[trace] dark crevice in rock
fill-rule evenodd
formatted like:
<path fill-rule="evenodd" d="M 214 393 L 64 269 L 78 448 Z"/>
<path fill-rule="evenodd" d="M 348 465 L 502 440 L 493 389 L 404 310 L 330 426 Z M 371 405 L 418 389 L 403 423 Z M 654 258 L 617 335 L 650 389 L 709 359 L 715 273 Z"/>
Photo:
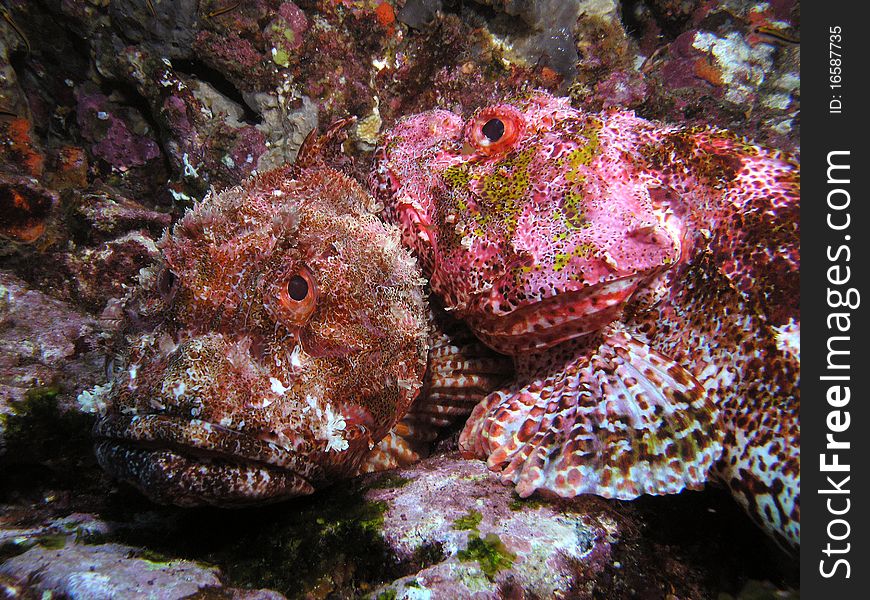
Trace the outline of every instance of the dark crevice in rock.
<path fill-rule="evenodd" d="M 246 103 L 242 94 L 223 74 L 200 61 L 192 60 L 175 60 L 172 65 L 177 73 L 185 75 L 208 84 L 225 97 L 239 105 L 244 110 L 243 122 L 250 125 L 257 125 L 262 123 L 262 116 Z"/>

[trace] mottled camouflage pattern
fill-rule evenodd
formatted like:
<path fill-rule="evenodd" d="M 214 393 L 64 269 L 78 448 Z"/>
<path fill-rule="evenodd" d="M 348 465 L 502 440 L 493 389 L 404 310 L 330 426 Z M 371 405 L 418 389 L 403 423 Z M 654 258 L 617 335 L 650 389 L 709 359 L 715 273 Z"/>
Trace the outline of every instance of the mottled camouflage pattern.
<path fill-rule="evenodd" d="M 403 242 L 415 251 L 435 293 L 491 347 L 515 356 L 517 379 L 513 386 L 493 393 L 475 408 L 459 442 L 466 455 L 482 457 L 524 496 L 540 489 L 566 497 L 588 492 L 622 498 L 702 487 L 711 474 L 728 485 L 749 514 L 782 543 L 799 544 L 798 166 L 790 157 L 761 148 L 715 128 L 688 129 L 649 122 L 627 112 L 586 113 L 544 93 L 481 109 L 467 120 L 444 110 L 407 117 L 385 135 L 376 157 L 371 183 L 388 219 L 402 228 Z"/>
<path fill-rule="evenodd" d="M 111 473 L 134 484 L 152 498 L 181 505 L 261 503 L 312 492 L 316 487 L 358 472 L 378 443 L 404 417 L 423 382 L 428 346 L 429 326 L 420 273 L 415 261 L 400 244 L 398 232 L 368 211 L 373 199 L 352 179 L 311 159 L 318 140 L 311 139 L 296 166 L 259 175 L 234 188 L 208 196 L 187 213 L 158 243 L 163 260 L 144 274 L 121 370 L 106 397 L 107 410 L 95 427 L 98 461 Z"/>

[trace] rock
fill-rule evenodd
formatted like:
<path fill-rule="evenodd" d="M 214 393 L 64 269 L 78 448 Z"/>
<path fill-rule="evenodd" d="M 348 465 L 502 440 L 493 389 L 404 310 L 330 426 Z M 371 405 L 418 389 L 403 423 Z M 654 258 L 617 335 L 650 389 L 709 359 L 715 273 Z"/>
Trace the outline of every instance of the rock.
<path fill-rule="evenodd" d="M 609 561 L 612 545 L 618 538 L 618 528 L 615 522 L 566 504 L 517 499 L 510 487 L 502 485 L 481 461 L 461 460 L 455 454 L 433 458 L 392 474 L 364 494 L 367 500 L 386 504 L 381 535 L 399 560 L 421 567 L 413 573 L 380 590 L 393 589 L 402 597 L 415 597 L 408 594 L 430 594 L 434 598 L 503 598 L 505 590 L 513 590 L 522 597 L 563 597 L 572 589 L 595 577 Z M 385 483 L 395 482 L 396 487 L 380 487 Z M 577 562 L 585 566 L 582 572 L 576 568 Z"/>
<path fill-rule="evenodd" d="M 631 3 L 622 23 L 618 0 L 480 0 L 476 2 L 425 0 L 356 2 L 260 0 L 248 3 L 145 0 L 34 2 L 11 0 L 8 11 L 21 33 L 0 19 L 0 204 L 0 280 L 0 447 L 0 588 L 26 596 L 136 597 L 134 588 L 169 590 L 193 598 L 325 598 L 664 597 L 697 598 L 780 594 L 798 579 L 777 569 L 762 537 L 728 497 L 706 492 L 623 503 L 584 498 L 575 501 L 521 500 L 478 462 L 440 454 L 400 471 L 367 476 L 279 505 L 232 512 L 157 507 L 134 491 L 106 479 L 91 456 L 90 421 L 77 401 L 97 402 L 106 367 L 102 347 L 129 307 L 128 293 L 156 252 L 153 241 L 179 211 L 211 188 L 234 185 L 249 174 L 290 162 L 308 131 L 349 115 L 358 117 L 345 149 L 355 157 L 363 178 L 378 134 L 404 115 L 439 107 L 469 112 L 532 87 L 564 90 L 577 106 L 630 108 L 647 117 L 679 123 L 712 122 L 784 149 L 795 149 L 799 119 L 799 46 L 761 34 L 767 28 L 788 33 L 800 16 L 796 2 L 653 0 Z"/>
<path fill-rule="evenodd" d="M 267 151 L 260 156 L 257 163 L 257 171 L 263 171 L 281 166 L 293 161 L 306 135 L 318 126 L 318 107 L 309 97 L 295 94 L 288 84 L 277 94 L 258 93 L 245 95 L 246 102 L 256 110 L 263 120 L 256 128 L 266 137 Z"/>
<path fill-rule="evenodd" d="M 29 111 L 26 99 L 20 87 L 17 75 L 10 61 L 10 55 L 14 52 L 27 49 L 28 41 L 17 30 L 9 26 L 9 21 L 3 20 L 0 26 L 0 114 L 16 116 L 29 116 Z M 9 12 L 9 18 L 14 24 L 13 18 Z M 2 10 L 6 11 L 5 4 Z"/>
<path fill-rule="evenodd" d="M 798 3 L 790 1 L 756 5 L 746 2 L 700 3 L 683 3 L 663 1 L 650 3 L 636 17 L 639 23 L 641 51 L 646 57 L 640 67 L 651 87 L 642 107 L 647 116 L 668 121 L 719 125 L 763 143 L 799 154 L 797 130 L 799 106 L 799 41 L 795 25 L 799 20 Z M 770 30 L 777 35 L 766 35 Z"/>
<path fill-rule="evenodd" d="M 96 335 L 98 327 L 96 320 L 41 292 L 29 288 L 27 284 L 10 274 L 0 270 L 0 414 L 8 417 L 0 419 L 0 447 L 9 415 L 25 408 L 23 404 L 28 400 L 48 394 L 56 401 L 62 412 L 75 409 L 75 399 L 81 387 L 95 384 L 103 374 L 102 356 L 95 350 Z"/>
<path fill-rule="evenodd" d="M 34 242 L 42 236 L 46 229 L 47 223 L 58 201 L 58 195 L 50 190 L 46 189 L 33 177 L 9 175 L 0 170 L 0 236 L 26 244 Z"/>
<path fill-rule="evenodd" d="M 267 589 L 239 589 L 223 585 L 224 576 L 218 568 L 193 561 L 164 557 L 144 549 L 116 543 L 103 543 L 105 539 L 124 531 L 152 526 L 147 520 L 131 523 L 106 521 L 95 515 L 87 513 L 73 513 L 63 517 L 49 519 L 44 523 L 26 527 L 9 526 L 0 519 L 0 548 L 10 559 L 0 565 L 0 585 L 4 580 L 19 587 L 21 593 L 42 594 L 50 593 L 73 598 L 192 598 L 232 600 L 279 600 L 285 598 L 282 594 Z"/>
<path fill-rule="evenodd" d="M 302 43 L 303 36 L 309 25 L 305 15 L 298 6 L 291 2 L 285 2 L 278 7 L 277 14 L 264 30 L 265 40 L 270 49 L 273 62 L 280 67 L 288 67 Z"/>
<path fill-rule="evenodd" d="M 149 231 L 155 239 L 172 223 L 172 214 L 148 208 L 108 187 L 83 193 L 75 193 L 70 200 L 68 211 L 72 222 L 71 226 L 82 241 L 90 244 L 106 242 L 134 231 Z"/>
<path fill-rule="evenodd" d="M 267 590 L 235 590 L 223 588 L 218 569 L 186 560 L 174 559 L 163 560 L 130 547 L 116 544 L 85 545 L 74 543 L 56 542 L 59 548 L 36 546 L 0 565 L 0 574 L 19 580 L 27 581 L 31 590 L 73 598 L 106 599 L 123 598 L 133 600 L 159 598 L 167 600 L 201 597 L 236 598 L 250 600 L 277 600 L 284 596 Z"/>
<path fill-rule="evenodd" d="M 153 239 L 142 232 L 134 231 L 111 240 L 99 247 L 86 247 L 64 256 L 64 264 L 71 276 L 71 290 L 78 303 L 93 311 L 102 311 L 108 303 L 115 299 L 125 299 L 139 283 L 140 270 L 150 266 L 160 254 Z"/>
<path fill-rule="evenodd" d="M 196 0 L 174 0 L 170 2 L 159 2 L 155 0 L 114 0 L 108 4 L 113 28 L 131 42 L 148 44 L 158 55 L 173 59 L 192 58 L 192 48 L 199 19 L 198 11 L 200 3 Z"/>
<path fill-rule="evenodd" d="M 15 115 L 11 114 L 0 114 L 0 139 L 4 139 L 4 143 L 0 145 L 0 164 L 4 165 L 6 170 L 10 171 L 17 176 L 26 175 L 36 178 L 42 177 L 45 163 L 45 156 L 40 144 L 34 138 L 33 125 L 30 120 L 25 117 Z"/>
<path fill-rule="evenodd" d="M 163 157 L 160 149 L 143 117 L 132 108 L 119 106 L 97 90 L 93 84 L 88 83 L 76 89 L 76 95 L 78 103 L 76 117 L 83 137 L 90 142 L 91 154 L 104 161 L 113 168 L 123 172 L 129 169 L 144 166 Z"/>
<path fill-rule="evenodd" d="M 433 23 L 437 12 L 443 8 L 443 0 L 409 0 L 398 12 L 396 16 L 399 21 L 415 29 L 421 29 Z"/>
<path fill-rule="evenodd" d="M 59 191 L 70 189 L 81 189 L 88 186 L 88 158 L 84 148 L 77 146 L 64 146 L 57 149 L 52 156 L 53 161 L 49 185 L 53 189 Z"/>

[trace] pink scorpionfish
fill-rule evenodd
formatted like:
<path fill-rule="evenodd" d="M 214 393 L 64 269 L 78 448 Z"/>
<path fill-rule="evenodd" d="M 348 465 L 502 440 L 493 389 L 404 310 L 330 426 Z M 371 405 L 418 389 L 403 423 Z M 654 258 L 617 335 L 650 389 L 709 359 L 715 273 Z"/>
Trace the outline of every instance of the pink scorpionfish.
<path fill-rule="evenodd" d="M 416 457 L 410 441 L 479 402 L 501 376 L 503 359 L 480 358 L 452 343 L 446 334 L 431 330 L 419 267 L 401 243 L 398 230 L 370 212 L 375 200 L 354 180 L 321 163 L 320 152 L 344 123 L 340 121 L 321 139 L 309 135 L 295 165 L 266 173 L 198 202 L 158 243 L 163 259 L 145 274 L 125 337 L 124 367 L 104 395 L 105 408 L 94 429 L 97 458 L 105 470 L 161 503 L 228 506 L 263 503 L 306 494 L 339 478 L 411 461 Z"/>
<path fill-rule="evenodd" d="M 781 543 L 799 544 L 799 393 L 798 232 L 799 170 L 788 156 L 752 145 L 724 131 L 707 128 L 689 129 L 650 122 L 627 112 L 585 113 L 571 107 L 568 100 L 537 92 L 515 101 L 483 108 L 466 120 L 451 112 L 436 110 L 405 118 L 386 134 L 376 155 L 372 184 L 389 220 L 401 226 L 404 243 L 415 251 L 436 295 L 490 347 L 515 359 L 516 383 L 489 395 L 475 408 L 462 433 L 459 444 L 465 456 L 482 458 L 524 497 L 539 490 L 567 498 L 586 493 L 621 499 L 700 488 L 711 478 L 724 482 L 747 512 Z"/>

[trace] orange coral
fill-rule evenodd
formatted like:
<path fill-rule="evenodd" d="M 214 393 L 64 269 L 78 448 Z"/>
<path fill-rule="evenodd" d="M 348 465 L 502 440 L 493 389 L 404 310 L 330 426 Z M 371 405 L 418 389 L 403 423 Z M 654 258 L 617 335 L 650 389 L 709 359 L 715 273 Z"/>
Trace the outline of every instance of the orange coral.
<path fill-rule="evenodd" d="M 38 239 L 44 232 L 46 228 L 46 221 L 54 204 L 55 198 L 49 193 L 21 178 L 13 178 L 9 181 L 4 178 L 0 180 L 0 236 L 24 243 L 31 243 Z"/>
<path fill-rule="evenodd" d="M 396 18 L 394 9 L 391 4 L 385 1 L 381 3 L 376 7 L 375 11 L 378 21 L 387 31 L 390 36 L 395 32 L 395 26 Z"/>
<path fill-rule="evenodd" d="M 715 86 L 721 86 L 723 83 L 722 75 L 720 69 L 704 58 L 700 58 L 695 61 L 693 68 L 693 71 L 696 76 L 710 83 Z"/>
<path fill-rule="evenodd" d="M 51 186 L 56 190 L 71 188 L 82 188 L 87 186 L 88 161 L 86 153 L 82 148 L 73 146 L 65 146 L 58 151 L 56 158 L 56 172 L 52 175 Z"/>
<path fill-rule="evenodd" d="M 0 136 L 7 140 L 6 144 L 0 150 L 0 154 L 5 154 L 6 160 L 19 165 L 24 169 L 26 173 L 34 177 L 40 177 L 44 169 L 44 156 L 33 141 L 31 134 L 31 123 L 24 117 L 15 117 L 7 121 L 0 121 Z"/>

